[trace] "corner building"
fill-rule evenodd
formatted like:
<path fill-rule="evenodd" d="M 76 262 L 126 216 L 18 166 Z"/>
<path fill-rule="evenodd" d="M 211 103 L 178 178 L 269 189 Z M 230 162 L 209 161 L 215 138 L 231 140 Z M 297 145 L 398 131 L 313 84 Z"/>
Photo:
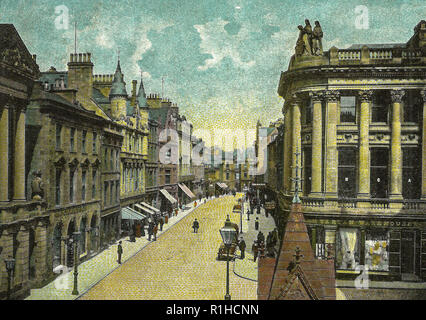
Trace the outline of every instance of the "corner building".
<path fill-rule="evenodd" d="M 297 53 L 292 57 L 287 71 L 282 72 L 278 90 L 279 95 L 285 99 L 283 110 L 284 120 L 283 155 L 282 162 L 283 186 L 276 192 L 282 215 L 286 217 L 290 209 L 294 185 L 290 178 L 295 178 L 297 166 L 302 168 L 303 188 L 302 203 L 312 245 L 317 257 L 335 257 L 336 277 L 342 279 L 353 279 L 359 275 L 358 266 L 368 266 L 370 279 L 418 281 L 426 279 L 426 66 L 426 21 L 421 21 L 415 28 L 413 37 L 406 43 L 367 45 L 353 45 L 346 49 L 333 48 L 318 55 Z"/>

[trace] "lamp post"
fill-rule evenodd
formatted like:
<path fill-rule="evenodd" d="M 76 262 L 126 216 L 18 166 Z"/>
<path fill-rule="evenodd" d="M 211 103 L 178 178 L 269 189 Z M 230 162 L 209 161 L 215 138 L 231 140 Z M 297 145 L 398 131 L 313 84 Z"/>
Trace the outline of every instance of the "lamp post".
<path fill-rule="evenodd" d="M 229 254 L 231 245 L 236 236 L 236 232 L 237 233 L 235 229 L 232 225 L 228 215 L 224 226 L 220 229 L 220 233 L 224 244 L 227 249 L 227 266 L 226 287 L 226 291 L 225 300 L 231 300 L 231 297 L 229 293 Z"/>
<path fill-rule="evenodd" d="M 72 293 L 72 295 L 79 295 L 78 288 L 78 244 L 80 233 L 81 232 L 75 232 L 73 233 L 74 251 L 74 285 Z"/>
<path fill-rule="evenodd" d="M 9 256 L 8 258 L 4 259 L 8 276 L 7 295 L 7 300 L 10 300 L 11 282 L 12 280 L 12 275 L 15 268 L 15 259 Z"/>

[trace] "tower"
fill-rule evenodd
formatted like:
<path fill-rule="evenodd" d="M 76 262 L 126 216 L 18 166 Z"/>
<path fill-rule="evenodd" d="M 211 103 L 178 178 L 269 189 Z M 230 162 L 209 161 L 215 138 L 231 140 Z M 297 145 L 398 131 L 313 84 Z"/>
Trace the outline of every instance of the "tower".
<path fill-rule="evenodd" d="M 124 76 L 122 73 L 120 63 L 120 59 L 118 59 L 117 67 L 114 76 L 109 95 L 109 97 L 111 104 L 111 113 L 114 119 L 118 119 L 126 116 L 126 109 L 127 97 L 126 84 L 124 81 Z"/>

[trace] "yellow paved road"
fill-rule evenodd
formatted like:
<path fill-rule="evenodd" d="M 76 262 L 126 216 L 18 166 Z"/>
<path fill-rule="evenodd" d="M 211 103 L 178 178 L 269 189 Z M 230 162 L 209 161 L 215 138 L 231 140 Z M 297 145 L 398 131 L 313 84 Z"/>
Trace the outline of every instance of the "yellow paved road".
<path fill-rule="evenodd" d="M 225 294 L 226 274 L 226 261 L 216 261 L 217 251 L 222 242 L 219 230 L 223 225 L 228 213 L 232 222 L 239 223 L 239 215 L 231 212 L 236 200 L 233 196 L 227 196 L 218 199 L 214 199 L 199 207 L 156 240 L 151 243 L 136 255 L 101 281 L 79 299 L 106 299 L 111 300 L 115 299 L 168 300 L 174 299 L 185 300 L 223 299 Z M 233 262 L 230 262 L 230 292 L 232 299 L 256 299 L 257 283 L 237 277 L 232 271 Z M 192 223 L 195 218 L 200 222 L 200 228 L 198 234 L 194 234 L 191 229 Z"/>

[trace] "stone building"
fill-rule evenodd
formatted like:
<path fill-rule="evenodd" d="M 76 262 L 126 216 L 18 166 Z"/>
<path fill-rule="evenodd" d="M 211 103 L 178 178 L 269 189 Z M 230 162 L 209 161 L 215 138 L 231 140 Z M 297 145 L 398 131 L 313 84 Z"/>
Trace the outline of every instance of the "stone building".
<path fill-rule="evenodd" d="M 0 299 L 6 298 L 8 285 L 8 274 L 4 260 L 11 258 L 16 260 L 11 280 L 11 298 L 28 295 L 31 286 L 42 284 L 45 278 L 44 270 L 44 262 L 46 258 L 47 230 L 49 223 L 49 216 L 45 213 L 46 201 L 41 192 L 39 175 L 32 177 L 27 154 L 31 152 L 27 138 L 26 124 L 28 104 L 34 85 L 40 74 L 36 61 L 36 57 L 31 55 L 13 25 L 7 24 L 0 24 L 0 38 L 2 42 L 0 48 L 0 180 Z"/>
<path fill-rule="evenodd" d="M 282 187 L 276 189 L 277 199 L 284 219 L 288 214 L 294 187 L 293 179 L 296 174 L 296 166 L 302 166 L 303 190 L 303 209 L 313 247 L 317 257 L 335 256 L 336 278 L 355 278 L 359 274 L 361 266 L 368 266 L 370 276 L 379 279 L 426 280 L 426 252 L 421 248 L 426 248 L 426 142 L 426 97 L 425 93 L 426 83 L 426 21 L 421 21 L 414 29 L 414 35 L 407 43 L 354 45 L 346 49 L 331 48 L 323 53 L 321 42 L 322 34 L 314 39 L 318 50 L 314 50 L 305 43 L 305 31 L 301 27 L 295 55 L 291 59 L 288 70 L 281 74 L 278 91 L 279 95 L 284 98 L 284 126 L 282 168 Z M 316 31 L 321 28 L 318 22 Z"/>

